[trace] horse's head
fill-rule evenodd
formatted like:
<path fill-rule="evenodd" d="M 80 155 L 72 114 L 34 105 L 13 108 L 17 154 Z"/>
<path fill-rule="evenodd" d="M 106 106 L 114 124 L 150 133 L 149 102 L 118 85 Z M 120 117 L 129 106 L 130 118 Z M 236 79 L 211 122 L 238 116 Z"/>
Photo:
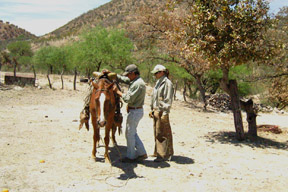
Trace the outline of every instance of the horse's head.
<path fill-rule="evenodd" d="M 92 83 L 94 87 L 94 96 L 95 102 L 96 114 L 97 124 L 101 127 L 105 126 L 107 123 L 107 121 L 113 121 L 116 107 L 115 102 L 115 98 L 113 90 L 113 88 L 115 84 L 104 78 L 100 78 L 97 83 L 92 82 Z"/>

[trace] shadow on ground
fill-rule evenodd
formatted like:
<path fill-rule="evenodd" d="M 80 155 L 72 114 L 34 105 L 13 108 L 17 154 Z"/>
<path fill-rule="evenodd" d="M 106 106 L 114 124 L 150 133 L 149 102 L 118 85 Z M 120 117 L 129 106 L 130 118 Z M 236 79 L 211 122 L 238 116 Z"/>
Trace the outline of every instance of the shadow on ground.
<path fill-rule="evenodd" d="M 209 132 L 208 135 L 204 136 L 207 140 L 205 141 L 213 143 L 218 142 L 219 142 L 223 144 L 232 144 L 236 146 L 241 146 L 245 145 L 254 148 L 264 148 L 283 149 L 288 149 L 288 142 L 280 142 L 274 141 L 270 139 L 264 138 L 259 136 L 254 138 L 249 138 L 246 133 L 245 138 L 245 140 L 243 141 L 238 141 L 236 138 L 236 133 L 234 132 Z"/>
<path fill-rule="evenodd" d="M 143 178 L 143 176 L 140 176 L 136 174 L 134 170 L 138 165 L 139 164 L 143 165 L 149 168 L 167 168 L 171 166 L 169 163 L 174 162 L 178 164 L 193 164 L 194 160 L 190 158 L 182 156 L 173 156 L 170 161 L 159 162 L 155 162 L 152 160 L 145 160 L 140 162 L 128 163 L 124 163 L 120 162 L 120 158 L 123 157 L 125 157 L 126 152 L 127 148 L 126 146 L 117 146 L 119 147 L 114 147 L 110 148 L 109 156 L 110 156 L 112 164 L 112 167 L 116 167 L 122 170 L 124 172 L 117 178 L 121 180 L 126 180 L 134 178 Z M 120 157 L 120 153 L 121 155 L 121 157 Z"/>

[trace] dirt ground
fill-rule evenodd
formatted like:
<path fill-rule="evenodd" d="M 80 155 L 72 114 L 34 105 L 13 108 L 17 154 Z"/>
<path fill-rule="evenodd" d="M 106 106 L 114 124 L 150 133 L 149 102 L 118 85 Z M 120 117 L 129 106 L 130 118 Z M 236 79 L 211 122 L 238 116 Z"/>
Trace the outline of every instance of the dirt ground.
<path fill-rule="evenodd" d="M 112 160 L 112 165 L 104 162 L 104 147 L 101 141 L 97 153 L 97 163 L 91 157 L 93 130 L 88 131 L 84 128 L 78 131 L 79 119 L 79 113 L 83 106 L 83 101 L 88 85 L 83 83 L 77 83 L 77 91 L 73 90 L 72 77 L 65 76 L 65 89 L 61 90 L 59 76 L 51 76 L 54 90 L 48 89 L 48 81 L 41 75 L 37 82 L 40 87 L 8 87 L 0 89 L 0 147 L 0 190 L 7 189 L 11 192 L 74 192 L 115 191 L 219 191 L 262 191 L 287 191 L 288 185 L 288 114 L 271 113 L 258 115 L 256 123 L 278 125 L 282 130 L 283 134 L 276 134 L 264 132 L 258 132 L 259 138 L 255 141 L 246 140 L 240 143 L 236 140 L 232 114 L 219 112 L 204 112 L 197 105 L 184 103 L 178 93 L 178 100 L 173 102 L 170 118 L 173 134 L 175 154 L 170 162 L 155 163 L 152 156 L 141 163 L 126 164 L 119 162 L 119 154 L 116 148 L 111 145 L 109 154 Z M 151 88 L 147 86 L 147 97 L 145 101 L 144 116 L 138 127 L 138 133 L 144 144 L 148 154 L 152 154 L 154 145 L 153 136 L 152 119 L 148 118 Z M 126 143 L 124 134 L 116 137 L 120 152 L 124 157 L 126 149 Z M 123 132 L 125 132 L 125 119 L 126 115 L 125 106 L 121 109 L 124 117 Z M 247 122 L 243 123 L 247 132 Z M 1 80 L 3 84 L 3 71 Z M 247 115 L 243 114 L 243 120 Z M 105 135 L 102 129 L 101 134 Z"/>

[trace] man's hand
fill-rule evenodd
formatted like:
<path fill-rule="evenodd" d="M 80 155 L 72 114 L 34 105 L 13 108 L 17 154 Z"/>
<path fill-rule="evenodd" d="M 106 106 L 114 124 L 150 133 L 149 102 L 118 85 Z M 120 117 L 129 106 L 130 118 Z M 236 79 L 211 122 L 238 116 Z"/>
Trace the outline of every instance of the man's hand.
<path fill-rule="evenodd" d="M 121 97 L 122 97 L 122 93 L 115 84 L 113 87 L 113 92 L 117 94 Z"/>

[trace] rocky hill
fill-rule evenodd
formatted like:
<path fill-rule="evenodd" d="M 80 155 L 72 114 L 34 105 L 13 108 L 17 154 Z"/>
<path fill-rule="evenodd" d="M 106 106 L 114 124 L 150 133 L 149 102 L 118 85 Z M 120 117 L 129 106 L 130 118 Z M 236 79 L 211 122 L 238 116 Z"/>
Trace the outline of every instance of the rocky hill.
<path fill-rule="evenodd" d="M 36 36 L 32 34 L 24 29 L 18 27 L 18 26 L 11 24 L 8 22 L 3 22 L 1 19 L 0 22 L 0 41 L 5 41 L 18 38 L 27 39 L 35 38 Z"/>
<path fill-rule="evenodd" d="M 0 50 L 5 49 L 6 45 L 15 40 L 21 40 L 34 39 L 37 37 L 24 29 L 20 28 L 17 26 L 8 22 L 3 22 L 1 19 L 0 22 Z"/>
<path fill-rule="evenodd" d="M 112 1 L 101 6 L 95 9 L 89 11 L 74 19 L 65 25 L 50 33 L 49 36 L 59 37 L 63 37 L 77 34 L 83 29 L 99 25 L 102 25 L 106 27 L 112 26 L 115 27 L 120 27 L 127 22 L 133 20 L 133 17 L 137 11 L 137 9 L 144 5 L 152 6 L 156 6 L 161 3 L 165 3 L 167 0 L 112 0 Z"/>
<path fill-rule="evenodd" d="M 98 25 L 102 25 L 106 27 L 123 27 L 126 23 L 135 19 L 135 15 L 138 9 L 142 6 L 147 5 L 151 7 L 156 6 L 162 3 L 166 3 L 166 0 L 111 0 L 110 2 L 89 11 L 72 20 L 63 26 L 37 39 L 41 42 L 45 39 L 49 38 L 54 39 L 54 38 L 61 39 L 71 36 L 77 35 L 84 29 L 93 27 Z M 19 37 L 19 36 L 25 39 L 35 38 L 36 36 L 8 22 L 4 23 L 4 22 L 0 20 L 0 44 L 4 44 L 3 43 Z"/>

